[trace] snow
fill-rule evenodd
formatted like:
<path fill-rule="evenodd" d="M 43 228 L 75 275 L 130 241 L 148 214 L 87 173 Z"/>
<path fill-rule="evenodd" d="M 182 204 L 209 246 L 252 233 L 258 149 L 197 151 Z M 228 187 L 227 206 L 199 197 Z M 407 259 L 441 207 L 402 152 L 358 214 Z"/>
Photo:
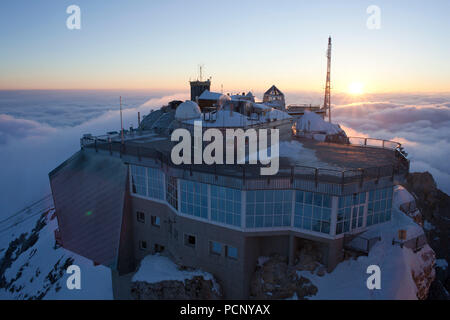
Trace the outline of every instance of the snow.
<path fill-rule="evenodd" d="M 424 223 L 424 228 L 426 231 L 430 231 L 435 229 L 435 226 L 431 223 L 430 222 L 425 220 Z"/>
<path fill-rule="evenodd" d="M 176 110 L 175 114 L 175 118 L 180 121 L 192 119 L 197 119 L 201 118 L 201 111 L 199 107 L 195 102 L 188 100 L 179 105 Z"/>
<path fill-rule="evenodd" d="M 43 299 L 59 300 L 82 299 L 112 299 L 112 285 L 110 269 L 103 266 L 94 266 L 92 262 L 63 248 L 55 248 L 54 231 L 57 227 L 57 219 L 50 220 L 54 210 L 50 210 L 45 219 L 46 225 L 40 230 L 38 242 L 19 255 L 9 268 L 5 270 L 4 275 L 7 282 L 18 277 L 13 283 L 13 287 L 20 290 L 12 292 L 0 289 L 0 299 L 25 299 L 37 296 L 44 291 L 45 286 L 49 288 Z M 0 222 L 0 260 L 4 257 L 4 253 L 12 241 L 24 233 L 29 234 L 41 217 L 42 208 L 36 206 L 30 208 L 28 212 L 24 212 L 9 220 Z M 67 259 L 74 259 L 73 263 L 81 268 L 81 290 L 69 290 L 66 285 L 68 274 L 62 268 Z M 47 277 L 49 272 L 63 270 L 63 275 L 54 284 L 50 283 Z M 16 222 L 11 224 L 11 219 Z"/>
<path fill-rule="evenodd" d="M 273 108 L 268 106 L 264 104 L 260 104 L 256 103 L 252 106 L 256 109 L 264 111 L 268 111 L 273 109 Z"/>
<path fill-rule="evenodd" d="M 296 292 L 294 292 L 293 296 L 289 298 L 285 299 L 286 300 L 298 300 L 298 297 Z"/>
<path fill-rule="evenodd" d="M 207 90 L 206 90 L 200 95 L 199 100 L 212 100 L 216 101 L 223 100 L 230 100 L 232 99 L 228 96 L 221 93 L 213 92 L 211 92 Z"/>
<path fill-rule="evenodd" d="M 321 168 L 334 169 L 341 169 L 340 167 L 321 161 L 317 158 L 315 149 L 305 148 L 303 144 L 296 140 L 291 141 L 286 141 L 280 142 L 279 147 L 280 157 L 284 157 L 288 158 L 297 165 L 301 166 L 305 166 Z"/>
<path fill-rule="evenodd" d="M 318 293 L 308 299 L 324 299 L 328 300 L 339 299 L 376 299 L 390 299 L 416 300 L 417 287 L 412 277 L 411 271 L 418 273 L 424 269 L 426 262 L 421 258 L 422 254 L 433 249 L 426 245 L 416 254 L 411 249 L 397 245 L 392 245 L 392 239 L 397 237 L 398 229 L 408 230 L 408 238 L 423 234 L 423 230 L 409 217 L 395 207 L 393 210 L 392 221 L 373 226 L 363 235 L 366 237 L 381 236 L 381 240 L 373 246 L 368 256 L 361 256 L 356 259 L 342 261 L 332 272 L 321 277 L 308 271 L 298 271 L 297 274 L 310 280 L 318 289 Z M 381 290 L 369 290 L 366 285 L 366 280 L 371 275 L 366 273 L 369 265 L 378 265 L 381 270 Z"/>
<path fill-rule="evenodd" d="M 327 122 L 322 119 L 322 117 L 315 113 L 305 110 L 304 115 L 297 120 L 296 124 L 296 128 L 298 131 L 311 132 L 324 132 L 331 135 L 336 134 L 342 133 L 344 132 L 338 125 Z"/>
<path fill-rule="evenodd" d="M 397 206 L 402 206 L 400 205 L 405 204 L 416 201 L 414 199 L 414 197 L 402 186 L 398 185 L 394 187 L 394 205 Z"/>
<path fill-rule="evenodd" d="M 221 109 L 215 112 L 215 121 L 208 121 L 202 120 L 202 127 L 215 127 L 222 128 L 245 127 L 255 125 L 268 122 L 268 121 L 285 120 L 292 118 L 290 115 L 285 112 L 276 109 L 272 109 L 264 114 L 259 116 L 259 118 L 250 118 L 240 113 L 234 111 L 223 109 Z M 182 122 L 186 124 L 193 125 L 195 121 L 201 121 L 200 119 L 192 118 Z"/>
<path fill-rule="evenodd" d="M 269 119 L 273 121 L 277 120 L 281 120 L 290 119 L 292 118 L 289 114 L 283 111 L 276 109 L 272 109 L 272 110 L 266 113 L 262 118 L 265 120 Z"/>
<path fill-rule="evenodd" d="M 446 269 L 447 269 L 448 265 L 448 262 L 444 259 L 437 259 L 435 264 L 437 268 Z"/>
<path fill-rule="evenodd" d="M 257 265 L 261 267 L 262 266 L 269 260 L 270 260 L 270 258 L 266 256 L 262 256 L 258 257 L 258 260 Z"/>
<path fill-rule="evenodd" d="M 139 269 L 134 275 L 132 279 L 133 282 L 137 282 L 158 283 L 158 282 L 171 280 L 184 282 L 186 280 L 198 276 L 202 277 L 204 279 L 213 281 L 216 292 L 218 292 L 218 286 L 212 274 L 199 270 L 180 270 L 178 266 L 167 257 L 157 254 L 146 256 L 141 262 Z"/>

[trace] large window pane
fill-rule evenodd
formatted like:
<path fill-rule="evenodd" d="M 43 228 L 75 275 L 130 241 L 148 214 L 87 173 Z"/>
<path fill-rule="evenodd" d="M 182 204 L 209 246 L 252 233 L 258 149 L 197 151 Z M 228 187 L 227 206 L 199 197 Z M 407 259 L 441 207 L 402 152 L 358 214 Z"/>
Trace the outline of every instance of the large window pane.
<path fill-rule="evenodd" d="M 184 180 L 180 180 L 180 185 L 182 197 L 181 208 L 181 212 L 185 214 L 192 215 L 200 218 L 207 219 L 208 217 L 207 194 L 207 185 L 201 183 L 190 181 Z M 183 196 L 186 194 L 186 197 Z"/>
<path fill-rule="evenodd" d="M 241 190 L 235 189 L 219 186 L 211 185 L 211 217 L 212 221 L 219 222 L 239 227 L 241 226 Z M 254 215 L 254 202 L 252 203 L 247 203 L 248 216 Z M 248 197 L 254 198 L 254 192 L 247 192 Z M 254 225 L 253 220 L 251 220 L 250 225 Z"/>

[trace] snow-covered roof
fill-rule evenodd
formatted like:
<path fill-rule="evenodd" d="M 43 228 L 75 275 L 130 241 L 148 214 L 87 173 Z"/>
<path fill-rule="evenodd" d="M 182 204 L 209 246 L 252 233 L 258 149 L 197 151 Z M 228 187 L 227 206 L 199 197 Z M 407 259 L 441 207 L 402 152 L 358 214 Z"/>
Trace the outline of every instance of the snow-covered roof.
<path fill-rule="evenodd" d="M 206 90 L 199 96 L 199 100 L 212 100 L 216 101 L 223 100 L 230 100 L 232 99 L 228 96 L 221 93 L 213 92 L 208 91 L 210 90 Z"/>
<path fill-rule="evenodd" d="M 296 128 L 298 131 L 315 132 L 325 132 L 328 134 L 337 134 L 345 132 L 337 125 L 327 122 L 319 115 L 314 112 L 312 112 L 305 110 L 304 115 L 297 120 L 296 124 Z"/>
<path fill-rule="evenodd" d="M 264 104 L 260 104 L 256 103 L 252 105 L 254 106 L 253 107 L 260 110 L 264 111 L 268 111 L 272 110 L 272 107 L 270 107 Z"/>
<path fill-rule="evenodd" d="M 265 113 L 265 116 L 263 116 L 263 119 L 267 120 L 268 119 L 273 120 L 271 121 L 288 119 L 292 118 L 288 113 L 277 109 L 271 109 L 271 111 Z"/>
<path fill-rule="evenodd" d="M 188 100 L 181 104 L 177 107 L 175 115 L 175 119 L 181 121 L 193 119 L 197 119 L 201 118 L 201 111 L 199 107 L 195 102 Z"/>
<path fill-rule="evenodd" d="M 406 203 L 414 202 L 415 201 L 414 197 L 402 186 L 398 185 L 394 187 L 394 205 L 399 206 L 403 204 L 408 204 Z"/>
<path fill-rule="evenodd" d="M 264 116 L 260 116 L 259 118 L 254 118 L 250 119 L 246 116 L 240 113 L 228 110 L 220 109 L 215 114 L 215 122 L 204 121 L 203 125 L 209 127 L 243 127 L 267 122 L 269 119 L 273 121 L 278 120 L 290 119 L 292 117 L 285 112 L 279 110 L 273 109 L 272 111 L 266 112 Z M 184 123 L 193 125 L 195 120 L 196 119 L 191 119 L 184 121 Z"/>

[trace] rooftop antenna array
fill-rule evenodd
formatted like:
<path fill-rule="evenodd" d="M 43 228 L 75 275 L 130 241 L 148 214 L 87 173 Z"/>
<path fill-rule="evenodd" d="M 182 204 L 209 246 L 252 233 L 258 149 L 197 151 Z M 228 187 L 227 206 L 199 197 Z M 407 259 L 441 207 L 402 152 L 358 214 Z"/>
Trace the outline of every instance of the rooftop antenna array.
<path fill-rule="evenodd" d="M 331 61 L 331 51 L 332 47 L 331 42 L 331 37 L 330 35 L 328 39 L 327 60 L 327 68 L 326 85 L 325 89 L 324 106 L 325 111 L 328 110 L 329 121 L 331 124 L 331 103 L 330 99 L 331 93 L 330 95 L 331 89 L 330 77 Z"/>
<path fill-rule="evenodd" d="M 199 81 L 203 81 L 203 71 L 204 65 L 199 65 Z"/>

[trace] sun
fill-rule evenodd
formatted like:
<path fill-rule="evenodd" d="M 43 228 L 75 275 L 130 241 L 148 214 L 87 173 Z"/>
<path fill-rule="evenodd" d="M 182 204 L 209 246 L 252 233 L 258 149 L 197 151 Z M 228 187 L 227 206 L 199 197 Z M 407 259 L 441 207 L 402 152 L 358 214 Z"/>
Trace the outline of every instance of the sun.
<path fill-rule="evenodd" d="M 348 89 L 348 93 L 352 95 L 360 95 L 364 93 L 364 86 L 362 83 L 358 82 L 353 82 L 349 84 Z"/>

